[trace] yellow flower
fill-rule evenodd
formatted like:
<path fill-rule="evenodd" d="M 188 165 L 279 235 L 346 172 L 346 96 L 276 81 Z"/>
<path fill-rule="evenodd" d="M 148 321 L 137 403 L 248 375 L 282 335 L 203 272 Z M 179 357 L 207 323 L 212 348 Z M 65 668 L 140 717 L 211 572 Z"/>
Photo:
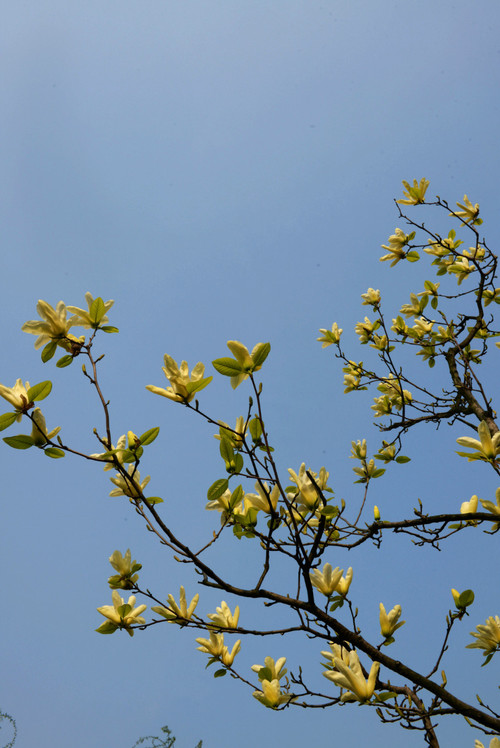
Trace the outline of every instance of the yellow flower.
<path fill-rule="evenodd" d="M 139 471 L 135 467 L 134 465 L 130 464 L 127 471 L 130 477 L 129 481 L 120 474 L 118 472 L 115 477 L 110 479 L 117 487 L 110 492 L 109 496 L 119 496 L 124 495 L 133 498 L 139 497 L 150 480 L 150 476 L 147 476 L 141 484 Z"/>
<path fill-rule="evenodd" d="M 257 371 L 262 368 L 262 364 L 255 363 L 254 357 L 261 352 L 261 351 L 266 344 L 260 343 L 256 344 L 250 354 L 247 348 L 240 341 L 228 341 L 227 346 L 234 355 L 236 360 L 243 370 L 239 373 L 231 377 L 231 385 L 234 389 L 249 376 L 249 373 Z"/>
<path fill-rule="evenodd" d="M 468 648 L 479 648 L 484 650 L 485 656 L 492 654 L 500 647 L 500 618 L 497 616 L 491 616 L 486 621 L 486 625 L 478 625 L 475 632 L 470 632 L 472 636 L 478 640 L 466 646 Z"/>
<path fill-rule="evenodd" d="M 337 592 L 344 597 L 346 596 L 352 581 L 353 575 L 353 571 L 352 567 L 349 567 L 345 577 L 342 576 L 337 585 Z"/>
<path fill-rule="evenodd" d="M 337 323 L 334 321 L 331 331 L 327 329 L 319 329 L 320 333 L 322 333 L 322 337 L 317 338 L 318 342 L 322 342 L 322 349 L 332 344 L 339 344 L 340 339 L 343 329 L 339 328 Z"/>
<path fill-rule="evenodd" d="M 142 568 L 142 565 L 131 559 L 131 552 L 129 548 L 124 556 L 116 549 L 108 559 L 114 569 L 119 573 L 108 578 L 108 585 L 113 589 L 132 589 L 135 585 L 139 577 L 136 572 Z"/>
<path fill-rule="evenodd" d="M 35 445 L 41 447 L 45 445 L 50 440 L 60 431 L 60 426 L 47 433 L 47 429 L 45 419 L 40 408 L 36 407 L 33 411 L 32 416 L 33 423 L 31 436 Z"/>
<path fill-rule="evenodd" d="M 387 614 L 384 605 L 380 602 L 380 614 L 379 616 L 380 620 L 381 634 L 386 638 L 391 637 L 395 631 L 405 623 L 405 620 L 398 623 L 402 610 L 400 605 L 397 605 Z"/>
<path fill-rule="evenodd" d="M 487 422 L 482 420 L 478 428 L 479 440 L 468 437 L 461 437 L 456 440 L 459 445 L 472 449 L 478 450 L 471 453 L 456 452 L 461 456 L 467 457 L 468 461 L 481 460 L 491 462 L 495 460 L 500 451 L 500 431 L 497 431 L 492 437 Z"/>
<path fill-rule="evenodd" d="M 135 624 L 141 625 L 145 623 L 145 619 L 139 615 L 148 607 L 143 604 L 135 608 L 135 596 L 130 596 L 126 604 L 123 599 L 116 590 L 112 590 L 112 597 L 113 605 L 108 605 L 97 608 L 98 612 L 109 620 L 99 626 L 96 631 L 102 634 L 111 634 L 118 629 L 125 629 L 130 636 L 133 636 L 133 631 L 130 627 Z"/>
<path fill-rule="evenodd" d="M 490 501 L 480 500 L 481 504 L 485 510 L 495 515 L 500 516 L 500 488 L 498 488 L 495 493 L 496 504 Z"/>
<path fill-rule="evenodd" d="M 321 655 L 325 657 L 330 662 L 324 665 L 326 667 L 331 667 L 333 670 L 335 666 L 335 658 L 341 659 L 347 666 L 349 663 L 349 650 L 344 647 L 333 642 L 329 642 L 330 651 L 321 651 Z"/>
<path fill-rule="evenodd" d="M 200 638 L 196 638 L 196 642 L 201 645 L 197 649 L 202 652 L 207 654 L 219 660 L 228 667 L 232 665 L 235 657 L 241 648 L 241 640 L 237 640 L 230 653 L 228 647 L 224 643 L 224 635 L 210 632 L 210 639 Z"/>
<path fill-rule="evenodd" d="M 200 361 L 194 366 L 190 375 L 188 365 L 186 361 L 182 361 L 179 367 L 174 359 L 166 353 L 164 359 L 165 366 L 162 367 L 165 375 L 171 386 L 165 389 L 152 385 L 147 385 L 146 389 L 154 393 L 178 402 L 188 403 L 193 400 L 197 392 L 201 390 L 205 387 L 212 381 L 212 377 L 204 378 L 204 373 L 205 367 Z"/>
<path fill-rule="evenodd" d="M 36 349 L 51 341 L 55 341 L 65 349 L 69 349 L 68 339 L 74 341 L 78 342 L 76 338 L 68 335 L 69 329 L 75 325 L 75 317 L 67 318 L 67 308 L 61 300 L 55 309 L 49 304 L 43 300 L 39 300 L 37 306 L 37 311 L 42 319 L 29 321 L 24 324 L 21 329 L 26 333 L 38 335 L 34 345 Z"/>
<path fill-rule="evenodd" d="M 311 510 L 315 508 L 319 501 L 319 496 L 318 491 L 307 474 L 306 470 L 305 463 L 301 463 L 298 475 L 293 469 L 288 469 L 291 479 L 296 485 L 298 489 L 298 501 L 308 509 Z M 309 471 L 314 479 L 316 484 L 320 490 L 325 490 L 328 488 L 327 483 L 329 474 L 323 466 L 320 470 L 319 476 L 312 471 Z M 289 492 L 286 494 L 292 503 L 295 499 L 295 495 Z"/>
<path fill-rule="evenodd" d="M 494 737 L 490 740 L 489 747 L 490 748 L 500 748 L 500 740 L 498 737 Z M 476 739 L 475 741 L 474 748 L 485 748 L 485 747 L 482 742 Z"/>
<path fill-rule="evenodd" d="M 338 657 L 333 658 L 335 670 L 326 670 L 323 675 L 341 688 L 348 689 L 346 693 L 341 697 L 341 701 L 356 701 L 364 702 L 369 701 L 374 692 L 375 686 L 380 665 L 378 662 L 373 662 L 371 668 L 367 681 L 364 677 L 357 652 L 353 651 L 349 652 L 348 663 Z"/>
<path fill-rule="evenodd" d="M 226 602 L 222 600 L 221 606 L 216 608 L 217 613 L 207 615 L 218 627 L 223 628 L 235 629 L 238 625 L 240 611 L 238 606 L 236 606 L 234 614 L 232 614 L 230 609 Z"/>
<path fill-rule="evenodd" d="M 116 447 L 112 445 L 110 451 L 117 450 L 114 456 L 122 465 L 126 451 L 127 443 L 127 439 L 126 435 L 121 435 L 118 440 Z M 89 455 L 92 458 L 105 461 L 104 471 L 112 470 L 115 467 L 107 451 L 104 453 L 97 453 Z"/>
<path fill-rule="evenodd" d="M 391 268 L 406 256 L 406 252 L 405 247 L 412 238 L 414 238 L 415 234 L 406 235 L 405 232 L 398 228 L 396 228 L 394 234 L 389 237 L 388 245 L 381 245 L 383 249 L 388 250 L 388 254 L 381 257 L 379 261 L 387 261 L 391 260 Z"/>
<path fill-rule="evenodd" d="M 16 419 L 19 423 L 22 419 L 22 416 L 29 408 L 31 404 L 27 394 L 30 387 L 29 382 L 26 382 L 24 386 L 21 379 L 17 379 L 13 387 L 9 388 L 0 384 L 0 396 L 10 403 L 18 414 Z"/>
<path fill-rule="evenodd" d="M 296 698 L 294 695 L 289 693 L 288 690 L 282 692 L 279 681 L 286 675 L 287 671 L 284 666 L 286 662 L 286 658 L 279 658 L 276 662 L 270 657 L 265 657 L 265 665 L 253 665 L 252 670 L 258 674 L 262 690 L 253 692 L 253 696 L 265 706 L 273 709 Z"/>
<path fill-rule="evenodd" d="M 398 204 L 413 205 L 419 204 L 425 202 L 425 194 L 430 182 L 424 178 L 422 178 L 419 184 L 415 178 L 411 187 L 407 181 L 403 180 L 403 184 L 406 189 L 403 191 L 404 197 L 396 201 Z"/>
<path fill-rule="evenodd" d="M 330 564 L 326 563 L 323 568 L 323 572 L 316 569 L 310 572 L 310 578 L 313 585 L 315 587 L 325 596 L 330 597 L 337 588 L 337 586 L 343 574 L 344 570 L 337 567 L 333 570 Z"/>
<path fill-rule="evenodd" d="M 243 440 L 246 434 L 245 425 L 245 420 L 242 416 L 238 416 L 236 420 L 236 424 L 234 429 L 231 429 L 225 422 L 219 421 L 220 429 L 220 433 L 213 436 L 220 441 L 223 435 L 229 439 L 236 450 L 241 450 L 243 446 Z"/>
<path fill-rule="evenodd" d="M 361 295 L 361 297 L 363 300 L 362 304 L 367 305 L 378 306 L 381 300 L 380 290 L 374 290 L 373 288 L 369 288 L 366 293 Z"/>
<path fill-rule="evenodd" d="M 472 205 L 471 201 L 469 199 L 465 193 L 464 198 L 464 204 L 456 203 L 461 210 L 448 214 L 451 216 L 455 215 L 461 217 L 465 223 L 469 223 L 470 221 L 475 222 L 479 214 L 479 204 Z"/>
<path fill-rule="evenodd" d="M 169 594 L 167 599 L 169 607 L 155 606 L 151 608 L 151 610 L 161 615 L 169 621 L 178 623 L 190 619 L 199 601 L 199 594 L 194 595 L 188 607 L 187 604 L 184 586 L 180 586 L 180 597 L 179 606 L 176 602 L 172 594 Z"/>
<path fill-rule="evenodd" d="M 258 480 L 255 484 L 257 494 L 245 494 L 245 498 L 251 506 L 258 510 L 263 511 L 268 514 L 272 514 L 272 511 L 276 511 L 277 506 L 280 495 L 279 487 L 275 484 L 270 492 L 267 482 L 260 484 Z"/>
<path fill-rule="evenodd" d="M 103 302 L 104 308 L 104 315 L 97 320 L 97 322 L 91 317 L 90 313 L 94 298 L 90 292 L 86 292 L 85 296 L 88 306 L 88 311 L 74 306 L 68 306 L 66 309 L 75 315 L 72 322 L 73 326 L 77 326 L 85 328 L 95 328 L 97 323 L 100 325 L 104 325 L 109 322 L 108 318 L 105 314 L 114 304 L 114 300 L 110 300 Z"/>

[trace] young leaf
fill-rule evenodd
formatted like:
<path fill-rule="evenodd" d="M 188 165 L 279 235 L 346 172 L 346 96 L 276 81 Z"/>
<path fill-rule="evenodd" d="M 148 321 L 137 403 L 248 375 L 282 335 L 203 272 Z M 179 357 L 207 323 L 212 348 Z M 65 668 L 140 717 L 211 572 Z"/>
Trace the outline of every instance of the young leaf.
<path fill-rule="evenodd" d="M 92 303 L 89 310 L 89 316 L 93 324 L 96 328 L 105 314 L 105 306 L 102 297 L 97 297 Z"/>
<path fill-rule="evenodd" d="M 222 496 L 228 487 L 228 479 L 218 479 L 212 484 L 208 490 L 207 495 L 208 500 L 212 501 L 216 500 Z"/>
<path fill-rule="evenodd" d="M 54 341 L 50 341 L 43 349 L 41 355 L 42 362 L 44 363 L 51 359 L 54 355 L 57 348 L 57 343 Z"/>
<path fill-rule="evenodd" d="M 71 364 L 73 362 L 73 358 L 72 356 L 68 354 L 59 359 L 56 363 L 57 368 L 64 368 Z"/>
<path fill-rule="evenodd" d="M 4 437 L 3 440 L 4 442 L 13 448 L 22 450 L 29 448 L 33 446 L 34 442 L 31 436 L 27 435 L 20 434 L 20 435 L 9 437 Z"/>
<path fill-rule="evenodd" d="M 160 427 L 155 427 L 148 430 L 142 434 L 139 438 L 140 444 L 144 446 L 151 444 L 157 437 L 159 433 Z"/>
<path fill-rule="evenodd" d="M 17 413 L 6 413 L 0 416 L 0 431 L 4 430 L 14 423 L 17 417 Z"/>
<path fill-rule="evenodd" d="M 212 364 L 216 370 L 216 371 L 225 376 L 231 377 L 236 376 L 242 372 L 243 370 L 242 366 L 234 359 L 228 357 L 226 358 L 222 358 L 212 361 Z"/>
<path fill-rule="evenodd" d="M 108 325 L 107 325 L 100 327 L 100 330 L 106 333 L 118 333 L 119 331 L 120 330 L 116 327 Z"/>
<path fill-rule="evenodd" d="M 27 393 L 28 398 L 30 402 L 41 401 L 50 394 L 52 387 L 52 383 L 47 380 L 30 387 Z"/>
<path fill-rule="evenodd" d="M 256 346 L 255 352 L 252 352 L 252 359 L 256 367 L 261 366 L 264 362 L 269 354 L 271 347 L 270 343 L 261 343 Z"/>
<path fill-rule="evenodd" d="M 65 452 L 63 450 L 53 447 L 49 447 L 44 450 L 45 455 L 52 458 L 61 458 L 65 456 Z"/>
<path fill-rule="evenodd" d="M 217 678 L 225 676 L 227 671 L 225 670 L 227 669 L 218 669 L 218 670 L 214 672 L 214 678 Z"/>
<path fill-rule="evenodd" d="M 147 497 L 145 499 L 148 504 L 154 505 L 159 503 L 163 503 L 164 500 L 160 497 Z"/>

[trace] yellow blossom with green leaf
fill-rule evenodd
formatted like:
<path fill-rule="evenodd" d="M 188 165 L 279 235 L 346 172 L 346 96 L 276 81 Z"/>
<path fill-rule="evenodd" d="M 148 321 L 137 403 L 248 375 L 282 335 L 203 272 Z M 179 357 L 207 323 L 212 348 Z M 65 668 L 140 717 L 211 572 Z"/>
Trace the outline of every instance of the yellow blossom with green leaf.
<path fill-rule="evenodd" d="M 480 625 L 476 626 L 476 631 L 469 633 L 477 640 L 466 647 L 467 648 L 476 648 L 483 649 L 486 657 L 491 656 L 500 648 L 500 620 L 499 616 L 490 616 L 484 625 Z"/>
<path fill-rule="evenodd" d="M 199 594 L 194 595 L 188 607 L 184 587 L 181 585 L 179 603 L 178 605 L 172 594 L 169 594 L 167 600 L 169 608 L 161 606 L 154 606 L 150 609 L 162 616 L 171 622 L 181 623 L 191 618 L 197 606 L 199 599 Z"/>
<path fill-rule="evenodd" d="M 406 181 L 404 179 L 402 183 L 405 188 L 403 192 L 404 197 L 396 201 L 397 203 L 407 205 L 417 205 L 425 202 L 425 193 L 430 183 L 428 179 L 422 178 L 419 183 L 415 178 L 412 186 Z"/>
<path fill-rule="evenodd" d="M 395 631 L 405 623 L 405 621 L 398 622 L 402 612 L 401 605 L 396 605 L 388 614 L 386 611 L 383 603 L 380 603 L 380 611 L 379 615 L 380 623 L 381 633 L 386 639 L 392 636 Z"/>
<path fill-rule="evenodd" d="M 448 214 L 451 216 L 459 216 L 466 223 L 472 222 L 474 224 L 479 215 L 479 205 L 477 202 L 474 206 L 465 193 L 462 204 L 458 202 L 456 204 L 460 210 Z"/>
<path fill-rule="evenodd" d="M 97 608 L 98 612 L 109 620 L 99 626 L 96 631 L 102 634 L 112 634 L 118 629 L 125 629 L 130 636 L 133 636 L 134 632 L 131 628 L 132 625 L 140 625 L 145 624 L 145 620 L 140 614 L 148 607 L 144 604 L 135 607 L 136 596 L 130 596 L 126 604 L 123 599 L 115 588 L 112 592 L 112 597 L 113 605 L 107 605 Z"/>
<path fill-rule="evenodd" d="M 478 428 L 479 440 L 468 437 L 461 437 L 456 440 L 459 445 L 465 447 L 476 450 L 472 452 L 457 452 L 459 455 L 467 458 L 469 462 L 479 460 L 490 462 L 494 462 L 500 452 L 500 431 L 497 431 L 492 437 L 490 430 L 486 421 L 481 421 Z"/>
<path fill-rule="evenodd" d="M 61 300 L 57 305 L 55 309 L 49 304 L 43 300 L 39 300 L 36 307 L 41 319 L 28 321 L 21 328 L 24 332 L 38 336 L 35 342 L 35 348 L 38 349 L 47 343 L 53 341 L 66 350 L 71 350 L 71 343 L 82 343 L 85 339 L 84 337 L 79 339 L 69 334 L 69 330 L 76 324 L 75 317 L 67 318 L 67 307 Z"/>
<path fill-rule="evenodd" d="M 330 345 L 339 343 L 340 339 L 343 329 L 339 328 L 337 323 L 333 322 L 331 330 L 326 329 L 322 328 L 318 331 L 323 335 L 317 338 L 318 342 L 322 342 L 322 349 Z"/>
<path fill-rule="evenodd" d="M 174 359 L 165 353 L 163 371 L 171 386 L 165 388 L 161 388 L 154 385 L 147 385 L 146 389 L 156 394 L 173 400 L 177 402 L 188 403 L 192 401 L 197 393 L 203 389 L 212 381 L 212 377 L 204 377 L 205 366 L 200 362 L 195 365 L 190 374 L 188 365 L 186 361 L 182 361 L 179 367 Z"/>
<path fill-rule="evenodd" d="M 359 701 L 362 703 L 370 700 L 374 692 L 380 664 L 379 662 L 373 662 L 369 673 L 368 680 L 364 677 L 357 651 L 353 650 L 349 652 L 348 663 L 338 657 L 333 658 L 334 669 L 325 671 L 323 675 L 330 680 L 343 689 L 347 689 L 347 692 L 342 695 L 341 701 Z"/>
<path fill-rule="evenodd" d="M 119 574 L 108 577 L 108 584 L 113 589 L 131 589 L 135 587 L 139 577 L 137 573 L 142 567 L 142 565 L 131 559 L 131 550 L 128 548 L 124 556 L 119 550 L 115 550 L 109 558 L 109 562 Z"/>
<path fill-rule="evenodd" d="M 134 465 L 130 464 L 128 467 L 127 471 L 129 478 L 125 478 L 122 474 L 117 473 L 115 477 L 110 479 L 113 484 L 117 487 L 111 491 L 109 495 L 114 497 L 123 495 L 132 498 L 139 498 L 150 480 L 150 476 L 147 476 L 141 483 L 140 474 Z"/>
<path fill-rule="evenodd" d="M 88 306 L 87 310 L 73 306 L 68 306 L 66 309 L 74 315 L 72 324 L 83 328 L 94 329 L 109 322 L 106 312 L 113 306 L 115 300 L 109 300 L 105 302 L 98 296 L 95 300 L 90 292 L 86 292 L 85 297 Z"/>

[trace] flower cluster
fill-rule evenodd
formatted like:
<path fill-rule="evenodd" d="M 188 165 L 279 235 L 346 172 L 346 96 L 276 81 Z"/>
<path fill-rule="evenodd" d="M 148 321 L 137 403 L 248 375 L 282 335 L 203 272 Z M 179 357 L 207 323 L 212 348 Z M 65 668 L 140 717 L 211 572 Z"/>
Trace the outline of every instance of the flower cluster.
<path fill-rule="evenodd" d="M 270 657 L 265 657 L 265 665 L 253 665 L 252 670 L 258 674 L 261 690 L 257 690 L 253 692 L 253 696 L 265 706 L 269 708 L 275 709 L 295 699 L 294 695 L 288 691 L 288 683 L 283 691 L 279 681 L 286 675 L 287 671 L 284 666 L 286 662 L 286 657 L 279 658 L 276 662 Z"/>

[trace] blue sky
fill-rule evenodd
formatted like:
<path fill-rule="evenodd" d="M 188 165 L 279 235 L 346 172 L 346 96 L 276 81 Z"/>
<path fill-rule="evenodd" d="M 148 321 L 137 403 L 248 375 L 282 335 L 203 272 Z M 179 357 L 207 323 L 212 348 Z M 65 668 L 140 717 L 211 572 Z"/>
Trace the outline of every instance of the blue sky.
<path fill-rule="evenodd" d="M 262 1 L 36 2 L 27 0 L 5 6 L 0 41 L 3 74 L 0 81 L 2 183 L 0 205 L 4 249 L 1 282 L 3 306 L 1 383 L 51 378 L 55 389 L 43 408 L 50 426 L 60 425 L 66 442 L 89 452 L 98 451 L 92 431 L 103 419 L 77 364 L 65 370 L 42 364 L 21 324 L 34 317 L 37 299 L 83 306 L 85 291 L 116 301 L 110 316 L 121 335 L 102 337 L 102 380 L 111 408 L 114 435 L 161 425 L 161 436 L 148 451 L 140 473 L 151 474 L 151 492 L 165 497 L 164 511 L 174 527 L 196 541 L 211 534 L 217 519 L 204 510 L 206 489 L 221 473 L 214 431 L 181 407 L 147 393 L 144 384 L 162 384 L 163 353 L 194 363 L 224 356 L 226 340 L 270 341 L 273 349 L 262 373 L 266 419 L 281 469 L 326 465 L 338 496 L 359 498 L 348 458 L 351 438 L 379 439 L 371 424 L 369 395 L 344 397 L 339 363 L 316 342 L 317 330 L 339 320 L 355 359 L 363 358 L 351 328 L 366 312 L 359 299 L 369 286 L 380 289 L 395 311 L 429 274 L 417 265 L 392 271 L 379 262 L 380 246 L 394 230 L 402 179 L 429 178 L 429 193 L 460 201 L 465 193 L 480 203 L 490 247 L 498 240 L 499 6 L 490 0 L 437 2 L 276 0 Z M 205 748 L 267 748 L 281 741 L 294 748 L 313 738 L 315 748 L 369 741 L 371 746 L 421 745 L 420 736 L 380 725 L 369 709 L 290 710 L 275 715 L 229 679 L 214 681 L 190 633 L 166 624 L 129 636 L 97 636 L 98 606 L 108 603 L 109 554 L 129 547 L 143 566 L 143 582 L 164 597 L 184 583 L 190 594 L 197 591 L 196 578 L 152 541 L 125 500 L 110 498 L 108 474 L 71 458 L 55 461 L 5 448 L 0 451 L 3 479 L 1 562 L 4 567 L 0 707 L 18 718 L 19 746 L 123 747 L 169 723 L 183 748 L 203 739 Z M 402 538 L 389 538 L 380 552 L 369 547 L 356 557 L 336 554 L 332 565 L 355 566 L 353 593 L 368 631 L 377 625 L 379 603 L 402 604 L 406 621 L 396 645 L 418 662 L 432 656 L 450 606 L 449 589 L 473 587 L 478 594 L 473 613 L 457 634 L 455 658 L 446 663 L 451 690 L 468 699 L 497 692 L 491 671 L 479 671 L 480 653 L 463 649 L 472 626 L 497 613 L 487 587 L 498 582 L 491 537 L 480 547 L 475 537 L 463 535 L 442 553 L 414 549 Z M 454 509 L 475 492 L 487 499 L 497 486 L 479 465 L 466 465 L 454 453 L 457 430 L 413 434 L 408 441 L 412 464 L 395 468 L 375 485 L 370 500 L 388 512 L 409 512 L 420 498 L 432 508 Z M 243 642 L 241 670 L 270 656 L 287 656 L 291 670 L 302 664 L 323 685 L 317 644 L 282 640 Z M 219 378 L 199 398 L 210 414 L 231 424 L 246 408 L 248 392 Z M 252 548 L 227 541 L 213 559 L 237 578 L 252 568 Z M 443 744 L 470 746 L 477 735 L 464 733 L 461 723 L 443 724 Z M 221 598 L 202 588 L 200 608 L 208 614 Z M 241 607 L 246 620 L 262 621 L 274 612 Z"/>

